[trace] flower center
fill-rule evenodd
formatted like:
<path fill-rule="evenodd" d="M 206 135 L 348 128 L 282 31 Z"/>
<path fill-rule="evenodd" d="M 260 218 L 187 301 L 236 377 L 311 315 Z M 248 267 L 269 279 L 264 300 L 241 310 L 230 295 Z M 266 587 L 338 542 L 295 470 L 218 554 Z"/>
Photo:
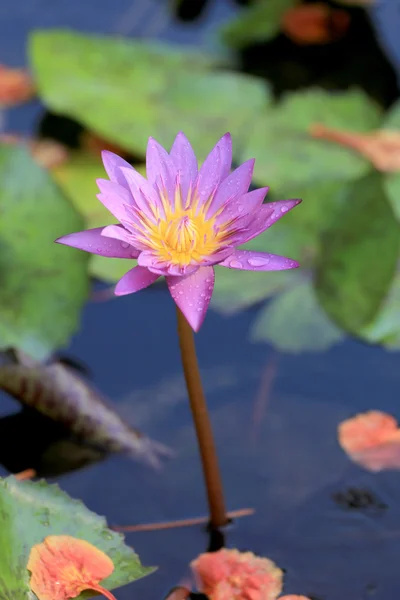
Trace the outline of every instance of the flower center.
<path fill-rule="evenodd" d="M 175 221 L 171 221 L 166 232 L 165 243 L 170 249 L 183 254 L 188 253 L 197 244 L 199 233 L 198 227 L 196 227 L 196 222 L 186 215 Z"/>
<path fill-rule="evenodd" d="M 153 237 L 151 244 L 158 252 L 160 256 L 160 260 L 166 260 L 173 264 L 184 266 L 194 262 L 201 262 L 202 258 L 211 254 L 218 249 L 217 235 L 214 229 L 214 224 L 213 220 L 206 220 L 203 213 L 195 214 L 193 208 L 186 211 L 168 215 L 169 218 L 160 221 L 157 228 L 157 235 Z"/>

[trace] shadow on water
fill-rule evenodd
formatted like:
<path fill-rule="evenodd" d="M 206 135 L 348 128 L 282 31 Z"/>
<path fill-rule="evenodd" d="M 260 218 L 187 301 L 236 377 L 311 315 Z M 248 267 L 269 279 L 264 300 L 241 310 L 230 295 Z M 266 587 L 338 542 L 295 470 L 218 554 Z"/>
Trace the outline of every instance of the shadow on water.
<path fill-rule="evenodd" d="M 250 344 L 246 338 L 253 310 L 228 319 L 210 312 L 196 341 L 215 430 L 229 509 L 255 507 L 256 515 L 240 520 L 227 530 L 227 544 L 272 558 L 285 572 L 286 592 L 305 594 L 315 600 L 374 599 L 395 598 L 398 590 L 398 556 L 400 549 L 400 482 L 397 472 L 372 475 L 351 464 L 338 446 L 336 429 L 339 422 L 356 412 L 377 408 L 400 417 L 397 393 L 400 383 L 397 355 L 349 341 L 323 354 L 279 355 L 263 344 Z M 173 447 L 179 454 L 158 474 L 125 458 L 113 457 L 63 477 L 60 484 L 71 495 L 82 499 L 91 509 L 106 516 L 111 525 L 166 521 L 206 514 L 206 504 L 196 446 L 180 367 L 173 304 L 165 289 L 156 289 L 102 303 L 89 303 L 83 313 L 81 330 L 74 338 L 66 356 L 87 365 L 97 387 L 114 400 L 123 417 L 155 439 Z M 386 107 L 397 94 L 394 73 L 377 46 L 365 17 L 358 16 L 360 29 L 369 32 L 370 68 L 378 70 L 381 76 L 363 82 L 364 71 L 359 69 L 361 58 L 354 49 L 347 71 L 338 66 L 332 81 L 321 66 L 332 63 L 328 49 L 319 50 L 319 59 L 300 52 L 297 63 L 300 76 L 284 83 L 279 74 L 294 60 L 293 48 L 282 38 L 262 48 L 247 50 L 242 59 L 246 70 L 259 73 L 263 62 L 263 75 L 274 79 L 277 93 L 312 83 L 340 88 L 359 82 Z M 117 592 L 119 600 L 163 598 L 171 587 L 178 584 L 188 575 L 188 562 L 209 547 L 207 532 L 200 527 L 127 534 L 127 541 L 136 548 L 144 564 L 160 565 L 156 574 Z M 4 62 L 17 64 L 23 60 L 20 47 L 28 31 L 36 26 L 66 26 L 109 33 L 132 3 L 124 0 L 120 3 L 119 12 L 108 3 L 99 11 L 93 0 L 84 6 L 55 2 L 45 14 L 39 1 L 22 5 L 6 0 L 1 9 L 0 46 Z M 21 434 L 8 437 L 16 469 L 29 467 L 20 451 L 21 439 L 34 447 L 37 438 L 26 425 Z M 13 112 L 12 125 L 25 129 L 39 110 L 33 106 Z M 184 39 L 183 26 L 174 24 L 166 37 Z M 2 399 L 1 416 L 15 412 L 15 402 Z M 206 7 L 210 19 L 230 8 L 221 1 L 220 8 Z M 349 58 L 349 40 L 341 56 Z M 271 58 L 256 62 L 255 55 Z M 43 449 L 35 445 L 38 458 Z M 10 417 L 5 429 L 14 421 Z"/>

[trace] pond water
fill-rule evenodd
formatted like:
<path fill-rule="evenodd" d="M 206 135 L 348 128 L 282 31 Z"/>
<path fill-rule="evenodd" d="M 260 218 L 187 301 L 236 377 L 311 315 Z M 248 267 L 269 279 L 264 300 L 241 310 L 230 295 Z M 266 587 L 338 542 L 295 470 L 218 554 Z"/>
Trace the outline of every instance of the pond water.
<path fill-rule="evenodd" d="M 256 515 L 239 520 L 226 532 L 228 545 L 269 557 L 285 570 L 285 593 L 301 593 L 315 600 L 385 600 L 397 597 L 400 580 L 398 562 L 400 547 L 400 479 L 397 471 L 373 475 L 351 464 L 337 444 L 337 423 L 357 412 L 377 408 L 399 417 L 400 356 L 350 340 L 323 354 L 282 355 L 263 344 L 250 344 L 246 337 L 255 309 L 235 317 L 225 318 L 210 311 L 197 339 L 198 353 L 216 437 L 229 509 L 253 507 Z M 87 365 L 97 387 L 114 401 L 125 418 L 155 439 L 173 447 L 178 455 L 158 474 L 125 458 L 115 457 L 59 479 L 61 487 L 99 514 L 105 514 L 111 526 L 172 520 L 206 514 L 206 503 L 196 444 L 181 373 L 173 302 L 165 290 L 156 289 L 106 302 L 89 302 L 83 313 L 81 328 L 65 354 Z M 31 28 L 66 26 L 80 30 L 113 33 L 125 26 L 124 35 L 134 35 L 147 18 L 131 0 L 100 4 L 94 0 L 79 4 L 38 0 L 18 4 L 4 0 L 0 9 L 0 54 L 2 63 L 18 65 L 25 63 L 25 39 Z M 207 533 L 199 527 L 127 534 L 127 542 L 135 547 L 145 565 L 159 565 L 157 573 L 116 592 L 119 600 L 162 598 L 188 574 L 188 563 L 208 547 Z M 148 34 L 193 43 L 206 39 L 206 32 L 234 8 L 227 2 L 215 2 L 203 24 L 157 25 L 161 29 Z M 34 104 L 11 112 L 7 130 L 29 131 L 42 109 Z M 2 399 L 1 415 L 15 410 L 14 401 Z M 149 12 L 162 4 L 147 1 Z"/>

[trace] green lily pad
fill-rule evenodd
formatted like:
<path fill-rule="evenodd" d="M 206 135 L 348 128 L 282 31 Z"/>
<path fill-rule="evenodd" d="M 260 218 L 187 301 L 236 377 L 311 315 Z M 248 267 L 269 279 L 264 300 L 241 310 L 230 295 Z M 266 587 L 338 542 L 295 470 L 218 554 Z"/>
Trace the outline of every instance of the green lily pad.
<path fill-rule="evenodd" d="M 179 49 L 166 45 L 86 35 L 60 30 L 34 32 L 30 42 L 30 54 L 34 75 L 39 93 L 46 105 L 54 111 L 73 117 L 95 132 L 131 151 L 137 156 L 144 156 L 148 137 L 152 136 L 168 148 L 179 130 L 183 130 L 191 141 L 199 158 L 203 160 L 219 137 L 230 130 L 235 139 L 235 148 L 240 145 L 256 115 L 268 104 L 269 94 L 266 84 L 257 78 L 237 73 L 219 70 L 211 71 L 212 60 L 203 58 L 188 48 Z"/>
<path fill-rule="evenodd" d="M 383 176 L 384 188 L 393 210 L 396 217 L 400 222 L 400 173 L 393 172 L 395 173 L 385 173 Z M 383 124 L 383 129 L 395 131 L 398 130 L 400 135 L 400 102 L 396 102 L 386 114 Z"/>
<path fill-rule="evenodd" d="M 340 326 L 349 332 L 356 333 L 374 319 L 389 290 L 395 271 L 399 252 L 400 226 L 396 221 L 383 189 L 382 178 L 378 173 L 373 173 L 349 185 L 346 200 L 331 227 L 323 237 L 318 261 L 316 283 L 319 300 L 330 317 Z"/>
<path fill-rule="evenodd" d="M 315 262 L 320 252 L 321 240 L 332 221 L 341 209 L 345 196 L 346 185 L 342 182 L 334 181 L 326 181 L 316 184 L 298 187 L 296 196 L 303 199 L 302 204 L 287 214 L 269 229 L 243 247 L 251 250 L 271 252 L 299 260 L 300 269 L 277 272 L 238 272 L 232 269 L 218 268 L 212 304 L 219 312 L 230 314 L 246 308 L 265 299 L 272 298 L 257 316 L 250 329 L 250 340 L 270 342 L 278 349 L 286 352 L 317 351 L 325 350 L 343 338 L 343 334 L 318 305 L 313 288 L 311 284 Z"/>
<path fill-rule="evenodd" d="M 393 173 L 387 173 L 383 175 L 383 186 L 387 197 L 390 203 L 395 216 L 399 222 L 400 220 L 400 172 L 395 172 Z"/>
<path fill-rule="evenodd" d="M 361 329 L 358 333 L 360 337 L 370 343 L 376 344 L 380 344 L 390 350 L 396 350 L 400 349 L 400 274 L 398 273 L 393 279 L 390 290 L 374 320 L 369 324 Z"/>
<path fill-rule="evenodd" d="M 398 101 L 392 105 L 392 106 L 385 115 L 384 118 L 382 127 L 389 130 L 394 129 L 400 129 L 400 101 Z"/>
<path fill-rule="evenodd" d="M 76 231 L 83 228 L 83 220 L 62 194 L 47 172 L 38 166 L 24 147 L 0 146 L 0 297 L 0 348 L 14 347 L 22 349 L 37 358 L 44 358 L 57 348 L 67 343 L 78 326 L 81 309 L 87 297 L 89 285 L 87 270 L 87 256 L 83 253 L 72 253 L 53 241 L 67 231 Z"/>
<path fill-rule="evenodd" d="M 258 0 L 251 6 L 243 10 L 227 24 L 221 29 L 222 40 L 231 47 L 240 48 L 256 42 L 268 41 L 278 34 L 281 28 L 282 17 L 286 11 L 297 3 L 297 0 Z"/>
<path fill-rule="evenodd" d="M 253 341 L 269 342 L 277 349 L 285 352 L 322 351 L 326 350 L 344 338 L 343 332 L 334 324 L 330 320 L 319 304 L 311 282 L 305 281 L 284 291 L 263 308 L 252 325 L 250 336 Z"/>
<path fill-rule="evenodd" d="M 354 152 L 331 142 L 311 138 L 309 131 L 312 124 L 321 124 L 334 128 L 355 131 L 368 131 L 379 126 L 381 119 L 381 111 L 365 94 L 355 89 L 345 93 L 332 93 L 317 89 L 312 89 L 287 95 L 280 104 L 259 115 L 256 126 L 249 132 L 243 158 L 256 158 L 254 177 L 258 184 L 271 186 L 273 191 L 280 191 L 289 185 L 293 186 L 320 182 L 326 180 L 344 181 L 359 178 L 371 169 L 369 162 Z"/>
<path fill-rule="evenodd" d="M 32 546 L 41 542 L 47 535 L 69 535 L 89 542 L 107 554 L 113 561 L 116 570 L 102 584 L 107 590 L 127 584 L 153 572 L 154 568 L 143 567 L 138 557 L 132 549 L 125 545 L 123 536 L 108 529 L 105 519 L 88 510 L 81 502 L 72 499 L 55 485 L 49 485 L 44 482 L 19 482 L 13 476 L 0 480 L 0 560 L 1 566 L 0 589 L 0 597 L 5 600 L 32 600 L 37 597 L 30 591 L 29 583 L 30 575 L 26 568 Z M 81 600 L 88 596 L 87 592 L 80 595 Z"/>
<path fill-rule="evenodd" d="M 238 271 L 231 269 L 217 267 L 215 287 L 211 305 L 218 311 L 224 314 L 233 314 L 272 296 L 293 285 L 293 281 L 300 281 L 304 275 L 313 265 L 319 246 L 319 239 L 322 232 L 328 227 L 342 200 L 344 184 L 324 181 L 316 185 L 295 186 L 284 196 L 303 198 L 302 204 L 291 211 L 269 229 L 243 246 L 243 249 L 269 252 L 286 256 L 300 262 L 301 269 L 276 272 L 268 272 Z"/>
<path fill-rule="evenodd" d="M 97 198 L 99 191 L 95 180 L 99 178 L 107 178 L 103 165 L 100 158 L 85 152 L 79 151 L 72 154 L 67 162 L 53 169 L 52 174 L 58 184 L 75 207 L 85 219 L 84 229 L 88 229 L 108 225 L 116 222 L 116 220 Z M 95 255 L 90 257 L 89 270 L 93 276 L 111 283 L 117 282 L 124 274 L 137 263 L 130 260 L 114 259 Z M 135 165 L 136 169 L 145 176 L 145 165 Z"/>

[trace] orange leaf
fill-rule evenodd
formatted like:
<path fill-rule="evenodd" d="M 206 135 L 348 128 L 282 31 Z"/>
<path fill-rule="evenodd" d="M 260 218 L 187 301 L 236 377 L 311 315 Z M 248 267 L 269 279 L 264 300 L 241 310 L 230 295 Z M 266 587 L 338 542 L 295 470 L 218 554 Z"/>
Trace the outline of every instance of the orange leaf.
<path fill-rule="evenodd" d="M 202 554 L 195 560 L 190 565 L 194 573 L 199 590 L 204 593 L 212 600 L 275 600 L 282 589 L 282 572 L 270 559 L 258 557 L 250 552 L 240 552 L 235 549 L 222 549 L 217 552 Z"/>
<path fill-rule="evenodd" d="M 400 469 L 400 430 L 394 417 L 381 411 L 370 411 L 355 416 L 342 422 L 338 428 L 338 434 L 339 444 L 354 462 L 372 471 L 379 471 L 385 469 Z"/>
<path fill-rule="evenodd" d="M 377 170 L 384 172 L 396 172 L 400 171 L 400 131 L 379 130 L 368 133 L 361 133 L 351 132 L 330 128 L 320 124 L 314 124 L 310 129 L 310 133 L 312 137 L 330 141 L 351 149 L 360 154 L 370 161 Z"/>
<path fill-rule="evenodd" d="M 25 102 L 32 98 L 34 96 L 35 90 L 33 82 L 27 71 L 23 69 L 10 69 L 3 65 L 0 65 L 0 104 L 11 106 Z"/>
<path fill-rule="evenodd" d="M 115 600 L 114 596 L 100 586 L 99 582 L 109 576 L 114 571 L 114 564 L 108 556 L 87 541 L 64 535 L 46 537 L 43 542 L 33 546 L 29 558 L 27 568 L 31 573 L 30 587 L 39 600 L 66 600 L 77 597 L 82 591 L 90 589 L 102 594 L 110 600 Z"/>
<path fill-rule="evenodd" d="M 296 6 L 286 11 L 283 17 L 281 25 L 282 30 L 288 38 L 298 45 L 316 45 L 325 44 L 334 41 L 343 36 L 346 32 L 350 23 L 350 17 L 348 13 L 342 10 L 331 9 L 328 5 L 321 3 Z"/>

